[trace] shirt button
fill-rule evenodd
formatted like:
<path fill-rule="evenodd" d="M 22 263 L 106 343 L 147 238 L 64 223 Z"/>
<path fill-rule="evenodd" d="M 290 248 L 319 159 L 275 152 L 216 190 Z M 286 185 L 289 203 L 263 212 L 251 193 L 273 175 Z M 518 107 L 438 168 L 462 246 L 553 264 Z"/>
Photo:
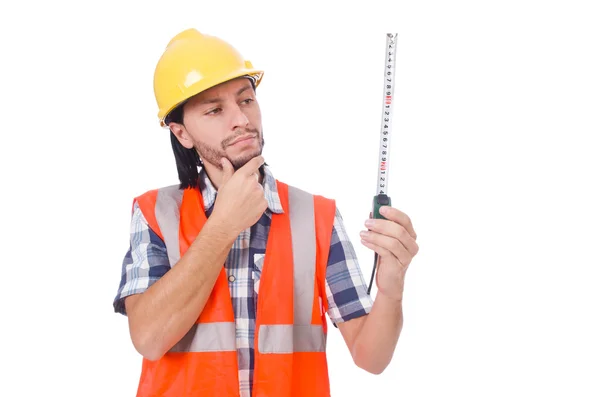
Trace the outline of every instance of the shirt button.
<path fill-rule="evenodd" d="M 235 281 L 235 277 L 234 275 L 230 275 L 228 279 L 229 279 L 230 282 L 234 282 Z"/>

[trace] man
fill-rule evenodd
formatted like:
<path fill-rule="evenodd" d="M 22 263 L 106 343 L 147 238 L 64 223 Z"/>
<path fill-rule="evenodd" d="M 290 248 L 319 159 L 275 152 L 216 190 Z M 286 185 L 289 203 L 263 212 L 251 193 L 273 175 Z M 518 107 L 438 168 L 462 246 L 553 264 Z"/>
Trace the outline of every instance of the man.
<path fill-rule="evenodd" d="M 340 331 L 357 366 L 375 374 L 381 373 L 390 362 L 402 327 L 402 301 L 405 271 L 418 249 L 415 232 L 407 215 L 392 207 L 381 211 L 387 219 L 368 220 L 361 242 L 381 256 L 376 279 L 378 294 L 374 302 L 369 297 L 355 254 L 333 200 L 308 193 L 275 179 L 261 155 L 264 143 L 260 110 L 255 93 L 263 74 L 224 41 L 189 28 L 173 38 L 156 66 L 154 86 L 161 125 L 169 128 L 180 181 L 177 185 L 149 191 L 134 199 L 130 247 L 124 259 L 122 278 L 114 304 L 115 311 L 128 316 L 131 340 L 144 361 L 137 396 L 315 396 L 330 396 L 325 344 L 327 329 L 326 314 Z"/>

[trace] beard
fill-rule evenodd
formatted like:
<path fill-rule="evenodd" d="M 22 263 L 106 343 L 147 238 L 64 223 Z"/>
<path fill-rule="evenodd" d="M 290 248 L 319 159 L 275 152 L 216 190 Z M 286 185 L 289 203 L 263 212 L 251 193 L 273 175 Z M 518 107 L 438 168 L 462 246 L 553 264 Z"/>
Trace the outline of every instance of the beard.
<path fill-rule="evenodd" d="M 255 129 L 245 129 L 222 141 L 220 147 L 216 148 L 208 145 L 202 142 L 194 142 L 194 146 L 200 157 L 203 162 L 207 162 L 219 169 L 222 170 L 221 158 L 224 157 L 228 159 L 236 171 L 253 158 L 261 154 L 264 146 L 264 140 L 262 132 Z M 254 134 L 259 142 L 259 147 L 254 151 L 232 158 L 226 154 L 226 149 L 228 145 L 240 136 L 246 134 Z"/>

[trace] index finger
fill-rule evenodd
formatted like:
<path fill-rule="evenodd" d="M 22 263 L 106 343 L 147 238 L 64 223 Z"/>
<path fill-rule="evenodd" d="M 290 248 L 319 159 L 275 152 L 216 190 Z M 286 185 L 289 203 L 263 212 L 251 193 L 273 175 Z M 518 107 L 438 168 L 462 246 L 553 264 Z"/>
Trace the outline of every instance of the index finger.
<path fill-rule="evenodd" d="M 406 214 L 398 209 L 390 206 L 381 206 L 380 211 L 387 219 L 395 222 L 403 226 L 411 236 L 416 240 L 417 236 L 411 221 L 410 217 Z"/>
<path fill-rule="evenodd" d="M 264 159 L 262 155 L 260 155 L 255 157 L 250 160 L 242 167 L 238 170 L 241 171 L 247 175 L 251 175 L 255 173 L 264 163 Z"/>

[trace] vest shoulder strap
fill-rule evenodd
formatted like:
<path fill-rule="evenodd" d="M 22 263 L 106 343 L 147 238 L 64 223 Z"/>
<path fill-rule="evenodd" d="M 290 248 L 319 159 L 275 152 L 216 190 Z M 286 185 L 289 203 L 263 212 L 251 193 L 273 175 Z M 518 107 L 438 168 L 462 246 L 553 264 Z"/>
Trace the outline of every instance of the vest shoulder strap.
<path fill-rule="evenodd" d="M 301 255 L 305 258 L 316 258 L 316 278 L 318 291 L 322 299 L 321 304 L 325 313 L 328 308 L 326 285 L 326 273 L 332 235 L 336 212 L 336 204 L 335 200 L 323 196 L 310 193 L 296 187 L 288 185 L 290 212 L 290 223 L 295 222 L 299 224 L 296 229 L 296 236 L 299 230 L 305 231 L 298 238 L 297 246 L 303 247 Z M 307 244 L 306 239 L 313 238 L 314 244 Z M 310 247 L 310 253 L 306 252 L 306 256 L 303 255 L 306 247 Z M 294 259 L 297 264 L 296 257 L 296 253 Z M 310 216 L 310 220 L 305 219 Z M 294 250 L 295 253 L 299 250 Z M 311 257 L 307 256 L 309 253 Z"/>
<path fill-rule="evenodd" d="M 176 217 L 173 221 L 179 222 L 179 210 L 181 203 L 183 194 L 183 190 L 179 188 L 179 185 L 169 185 L 161 188 L 150 190 L 134 198 L 134 203 L 137 202 L 150 228 L 166 243 L 163 233 L 163 229 L 169 227 L 171 222 L 169 219 L 172 217 Z"/>

